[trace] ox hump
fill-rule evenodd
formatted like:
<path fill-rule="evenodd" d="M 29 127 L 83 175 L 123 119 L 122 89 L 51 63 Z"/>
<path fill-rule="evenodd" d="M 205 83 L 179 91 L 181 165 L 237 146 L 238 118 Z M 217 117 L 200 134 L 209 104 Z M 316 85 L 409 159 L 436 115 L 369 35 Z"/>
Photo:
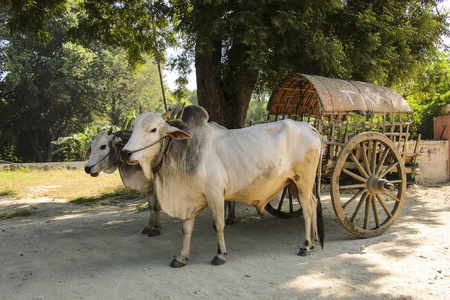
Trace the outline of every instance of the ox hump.
<path fill-rule="evenodd" d="M 207 112 L 203 107 L 194 105 L 189 105 L 191 106 L 186 107 L 184 111 L 184 114 L 182 120 L 187 123 L 189 127 L 199 127 L 206 126 L 209 119 L 209 116 Z"/>

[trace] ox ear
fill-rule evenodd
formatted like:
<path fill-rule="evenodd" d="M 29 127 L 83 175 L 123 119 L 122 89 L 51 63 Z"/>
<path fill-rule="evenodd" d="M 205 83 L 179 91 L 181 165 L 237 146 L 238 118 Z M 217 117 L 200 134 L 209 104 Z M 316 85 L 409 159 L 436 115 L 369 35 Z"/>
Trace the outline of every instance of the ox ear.
<path fill-rule="evenodd" d="M 167 135 L 176 140 L 181 139 L 186 139 L 191 138 L 191 135 L 180 129 L 176 127 L 172 126 L 167 123 L 165 123 L 163 129 L 164 134 Z"/>
<path fill-rule="evenodd" d="M 91 154 L 91 146 L 89 146 L 85 153 L 85 157 L 89 157 Z"/>

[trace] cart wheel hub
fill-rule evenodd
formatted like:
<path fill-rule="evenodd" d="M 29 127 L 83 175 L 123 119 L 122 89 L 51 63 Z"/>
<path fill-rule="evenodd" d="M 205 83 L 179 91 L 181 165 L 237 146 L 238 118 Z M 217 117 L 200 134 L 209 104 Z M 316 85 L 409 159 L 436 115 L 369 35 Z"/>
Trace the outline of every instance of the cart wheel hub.
<path fill-rule="evenodd" d="M 377 194 L 377 193 L 389 190 L 391 191 L 394 189 L 394 185 L 390 183 L 385 179 L 380 178 L 374 175 L 373 175 L 368 178 L 367 183 L 367 189 L 370 194 Z"/>

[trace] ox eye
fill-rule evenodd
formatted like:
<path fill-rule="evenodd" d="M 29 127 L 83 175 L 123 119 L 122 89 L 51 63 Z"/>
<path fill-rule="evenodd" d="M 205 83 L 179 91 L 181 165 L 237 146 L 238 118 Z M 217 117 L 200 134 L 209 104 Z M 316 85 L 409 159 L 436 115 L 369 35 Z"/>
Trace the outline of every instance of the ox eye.
<path fill-rule="evenodd" d="M 106 149 L 106 145 L 103 145 L 99 148 L 102 150 Z"/>
<path fill-rule="evenodd" d="M 153 133 L 157 131 L 157 128 L 155 128 L 150 131 Z"/>

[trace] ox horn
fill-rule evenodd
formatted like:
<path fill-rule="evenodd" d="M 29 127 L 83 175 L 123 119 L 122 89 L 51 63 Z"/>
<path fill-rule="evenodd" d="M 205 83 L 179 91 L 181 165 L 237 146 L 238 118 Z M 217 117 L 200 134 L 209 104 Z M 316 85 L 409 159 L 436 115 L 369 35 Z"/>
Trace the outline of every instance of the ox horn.
<path fill-rule="evenodd" d="M 112 134 L 113 128 L 112 126 L 108 131 L 107 134 L 108 136 Z"/>
<path fill-rule="evenodd" d="M 125 118 L 125 119 L 122 126 L 119 128 L 123 129 L 121 130 L 126 129 L 125 127 L 127 123 L 127 118 Z"/>
<path fill-rule="evenodd" d="M 187 124 L 183 121 L 179 119 L 173 119 L 175 120 L 171 120 L 165 121 L 171 126 L 173 126 L 180 129 L 181 130 L 182 130 L 187 127 Z"/>
<path fill-rule="evenodd" d="M 170 116 L 171 112 L 171 110 L 168 110 L 168 111 L 162 114 L 161 117 L 165 120 Z"/>
<path fill-rule="evenodd" d="M 135 118 L 133 116 L 129 121 L 129 122 L 126 127 L 127 128 L 123 128 L 126 130 L 130 130 L 131 126 L 132 128 L 132 123 Z"/>

